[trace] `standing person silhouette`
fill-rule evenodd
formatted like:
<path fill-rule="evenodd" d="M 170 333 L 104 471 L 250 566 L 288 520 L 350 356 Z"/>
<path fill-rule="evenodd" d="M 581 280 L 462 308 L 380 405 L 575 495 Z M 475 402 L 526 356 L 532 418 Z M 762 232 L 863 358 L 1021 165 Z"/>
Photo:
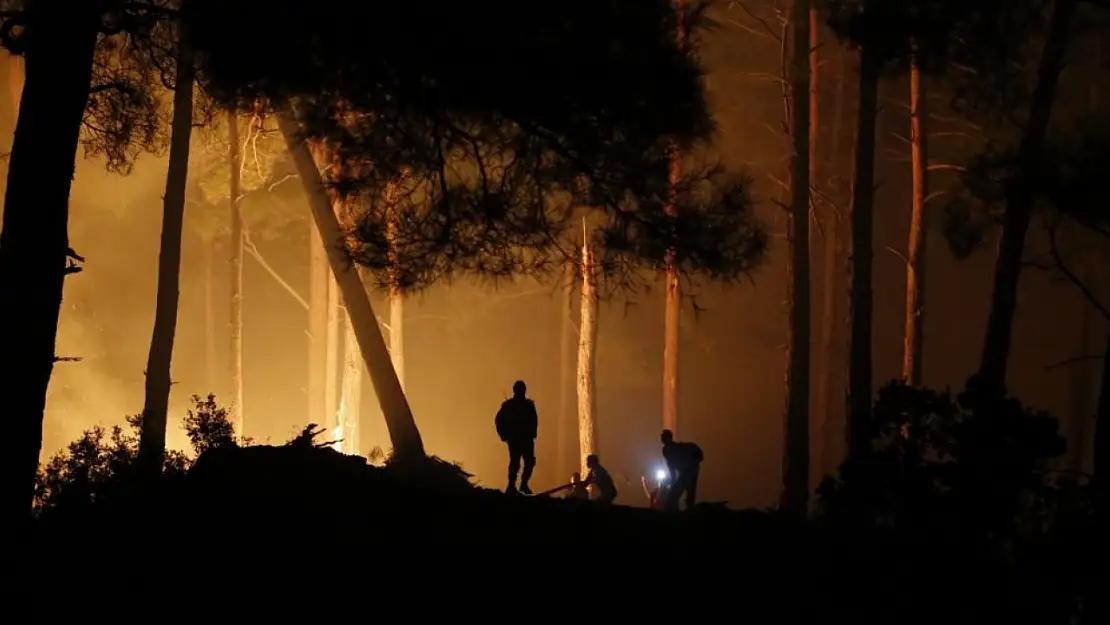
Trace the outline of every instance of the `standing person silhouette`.
<path fill-rule="evenodd" d="M 692 509 L 696 502 L 697 483 L 700 470 L 700 465 L 704 457 L 702 450 L 697 444 L 690 442 L 678 442 L 674 440 L 673 432 L 669 430 L 662 430 L 661 441 L 663 445 L 663 454 L 670 476 L 670 483 L 665 496 L 665 509 L 677 511 L 679 507 L 679 501 L 685 493 L 686 510 Z"/>
<path fill-rule="evenodd" d="M 507 493 L 514 493 L 518 490 L 516 485 L 517 475 L 523 461 L 523 471 L 520 482 L 519 492 L 528 495 L 532 494 L 529 484 L 536 462 L 534 449 L 538 426 L 538 415 L 534 402 L 526 396 L 527 387 L 524 381 L 518 380 L 513 384 L 513 397 L 503 402 L 495 418 L 495 426 L 500 439 L 507 444 L 509 457 Z"/>

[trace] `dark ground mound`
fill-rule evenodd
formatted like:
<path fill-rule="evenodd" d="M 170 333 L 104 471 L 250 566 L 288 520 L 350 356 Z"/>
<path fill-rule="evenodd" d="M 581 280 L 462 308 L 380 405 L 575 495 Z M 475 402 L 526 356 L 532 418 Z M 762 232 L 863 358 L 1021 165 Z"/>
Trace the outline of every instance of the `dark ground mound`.
<path fill-rule="evenodd" d="M 403 594 L 410 603 L 426 592 L 431 610 L 438 596 L 459 591 L 476 598 L 451 609 L 474 609 L 493 600 L 536 601 L 539 614 L 567 609 L 632 614 L 627 610 L 717 617 L 730 614 L 755 623 L 893 623 L 1054 622 L 1045 611 L 1056 606 L 1056 595 L 1037 571 L 1017 573 L 954 544 L 848 532 L 790 522 L 768 513 L 710 507 L 673 515 L 632 508 L 536 497 L 524 498 L 471 487 L 454 467 L 433 461 L 377 468 L 325 448 L 257 447 L 216 449 L 203 455 L 185 477 L 77 510 L 58 511 L 36 522 L 34 550 L 42 578 L 66 570 L 86 571 L 83 587 L 100 584 L 147 599 L 180 595 L 202 601 L 192 588 L 234 589 L 273 604 L 278 588 L 304 588 L 315 605 L 334 583 L 376 602 Z"/>

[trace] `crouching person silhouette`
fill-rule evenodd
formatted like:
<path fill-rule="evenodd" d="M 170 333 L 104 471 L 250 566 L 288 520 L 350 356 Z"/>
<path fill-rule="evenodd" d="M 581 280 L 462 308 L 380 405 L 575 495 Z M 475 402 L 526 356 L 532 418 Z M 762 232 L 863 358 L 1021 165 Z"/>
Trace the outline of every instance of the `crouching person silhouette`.
<path fill-rule="evenodd" d="M 665 510 L 678 511 L 681 498 L 685 498 L 686 509 L 692 509 L 696 503 L 698 481 L 700 470 L 700 466 L 704 458 L 703 452 L 697 444 L 690 442 L 675 442 L 673 432 L 664 429 L 660 437 L 663 445 L 663 455 L 667 465 L 670 476 L 670 482 L 664 498 L 664 506 Z"/>
<path fill-rule="evenodd" d="M 518 379 L 513 386 L 513 397 L 503 402 L 495 418 L 495 426 L 500 439 L 507 444 L 509 457 L 507 494 L 517 492 L 517 476 L 523 462 L 523 470 L 518 491 L 524 494 L 532 494 L 529 484 L 536 462 L 534 449 L 538 426 L 538 415 L 534 402 L 526 396 L 527 385 Z"/>

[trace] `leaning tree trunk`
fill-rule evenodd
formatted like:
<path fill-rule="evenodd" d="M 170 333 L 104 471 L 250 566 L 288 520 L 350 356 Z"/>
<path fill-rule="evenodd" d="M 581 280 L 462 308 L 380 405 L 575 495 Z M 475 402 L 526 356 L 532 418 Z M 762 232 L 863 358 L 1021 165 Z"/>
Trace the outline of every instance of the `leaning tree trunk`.
<path fill-rule="evenodd" d="M 243 266 L 244 240 L 243 221 L 239 200 L 241 181 L 241 169 L 237 111 L 231 110 L 227 115 L 229 130 L 229 169 L 230 243 L 230 279 L 229 360 L 231 388 L 230 415 L 237 434 L 245 435 L 243 376 Z"/>
<path fill-rule="evenodd" d="M 1033 94 L 1027 124 L 1018 149 L 1016 174 L 1007 189 L 1006 206 L 996 262 L 990 312 L 978 374 L 980 384 L 993 392 L 1002 392 L 1005 385 L 1026 235 L 1031 221 L 1035 192 L 1033 187 L 1043 149 L 1076 8 L 1077 0 L 1056 0 L 1054 6 L 1042 55 L 1036 87 Z"/>
<path fill-rule="evenodd" d="M 349 258 L 341 246 L 343 235 L 332 208 L 328 193 L 316 163 L 303 140 L 291 106 L 287 106 L 278 116 L 279 125 L 309 198 L 313 216 L 339 289 L 343 294 L 363 360 L 367 368 L 389 431 L 395 458 L 408 459 L 424 456 L 423 442 L 400 382 L 392 365 L 388 349 L 360 277 L 352 266 Z"/>
<path fill-rule="evenodd" d="M 559 400 L 559 413 L 557 425 L 557 444 L 556 471 L 561 479 L 569 475 L 568 462 L 570 455 L 570 435 L 572 431 L 575 384 L 570 381 L 573 352 L 572 341 L 576 342 L 572 317 L 574 306 L 574 282 L 575 276 L 574 263 L 568 260 L 565 265 L 562 293 L 563 297 L 560 308 L 560 319 Z"/>
<path fill-rule="evenodd" d="M 595 374 L 596 356 L 598 299 L 596 289 L 593 256 L 587 236 L 583 241 L 581 307 L 580 330 L 578 345 L 577 379 L 580 468 L 583 476 L 587 474 L 586 460 L 589 455 L 597 453 L 596 392 L 596 381 Z"/>
<path fill-rule="evenodd" d="M 9 162 L 0 247 L 0 395 L 3 399 L 6 429 L 4 467 L 0 472 L 0 521 L 17 528 L 27 521 L 42 442 L 42 429 L 47 391 L 55 358 L 55 344 L 65 276 L 77 270 L 69 267 L 68 208 L 78 140 L 89 91 L 93 58 L 100 16 L 85 3 L 39 0 L 26 28 L 33 34 L 25 63 L 25 79 Z M 52 12 L 65 13 L 65 20 L 46 15 Z"/>
<path fill-rule="evenodd" d="M 324 379 L 324 419 L 321 424 L 331 431 L 338 426 L 339 400 L 341 393 L 341 379 L 342 371 L 339 365 L 339 342 L 341 326 L 340 321 L 340 294 L 335 278 L 329 270 L 326 282 L 327 288 L 325 306 L 325 329 L 324 338 L 325 342 Z"/>
<path fill-rule="evenodd" d="M 910 116 L 912 179 L 913 183 L 911 216 L 906 261 L 906 293 L 902 377 L 905 382 L 914 386 L 922 385 L 922 356 L 924 323 L 926 252 L 925 204 L 928 196 L 928 167 L 927 134 L 924 109 L 925 97 L 917 55 L 911 61 L 910 80 Z"/>
<path fill-rule="evenodd" d="M 168 407 L 171 388 L 171 367 L 178 312 L 183 227 L 192 123 L 195 68 L 192 55 L 185 44 L 179 40 L 173 108 L 171 141 L 164 199 L 163 223 L 161 232 L 155 319 L 146 368 L 145 396 L 138 456 L 138 469 L 144 477 L 155 477 L 161 473 L 165 454 Z"/>
<path fill-rule="evenodd" d="M 865 47 L 860 52 L 859 99 L 857 117 L 857 139 L 851 209 L 851 233 L 849 338 L 850 342 L 847 403 L 847 434 L 848 456 L 853 457 L 870 444 L 869 428 L 868 424 L 872 399 L 872 314 L 873 306 L 872 279 L 875 143 L 880 65 L 873 49 Z"/>
<path fill-rule="evenodd" d="M 791 77 L 793 154 L 791 160 L 792 198 L 788 221 L 788 244 L 790 251 L 787 271 L 789 276 L 787 298 L 790 311 L 787 337 L 786 414 L 785 441 L 783 457 L 783 488 L 781 506 L 785 512 L 799 518 L 807 517 L 809 481 L 810 279 L 809 252 L 811 111 L 810 106 L 810 9 L 808 0 L 793 0 L 791 23 L 793 47 Z"/>

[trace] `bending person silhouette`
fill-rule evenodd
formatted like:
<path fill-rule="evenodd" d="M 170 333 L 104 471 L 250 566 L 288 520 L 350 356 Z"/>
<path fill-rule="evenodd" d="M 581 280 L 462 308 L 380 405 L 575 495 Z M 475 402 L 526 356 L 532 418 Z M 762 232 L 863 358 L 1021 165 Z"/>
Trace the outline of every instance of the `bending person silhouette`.
<path fill-rule="evenodd" d="M 611 476 L 607 470 L 600 464 L 597 454 L 591 454 L 587 456 L 586 464 L 589 472 L 585 481 L 585 485 L 593 485 L 597 493 L 596 501 L 606 504 L 611 504 L 616 499 L 618 492 Z"/>
<path fill-rule="evenodd" d="M 665 510 L 679 510 L 679 499 L 685 494 L 686 510 L 692 509 L 696 503 L 696 494 L 700 465 L 704 458 L 702 450 L 697 444 L 690 442 L 675 442 L 673 433 L 669 430 L 663 430 L 661 437 L 663 448 L 662 452 L 670 474 L 670 483 L 665 493 Z"/>
<path fill-rule="evenodd" d="M 517 493 L 517 475 L 523 461 L 523 472 L 521 476 L 519 492 L 526 494 L 533 494 L 528 485 L 536 463 L 534 449 L 538 426 L 538 415 L 533 401 L 526 397 L 526 384 L 518 379 L 513 386 L 513 397 L 503 402 L 495 418 L 495 426 L 500 439 L 507 444 L 509 454 L 508 481 L 507 493 Z"/>

